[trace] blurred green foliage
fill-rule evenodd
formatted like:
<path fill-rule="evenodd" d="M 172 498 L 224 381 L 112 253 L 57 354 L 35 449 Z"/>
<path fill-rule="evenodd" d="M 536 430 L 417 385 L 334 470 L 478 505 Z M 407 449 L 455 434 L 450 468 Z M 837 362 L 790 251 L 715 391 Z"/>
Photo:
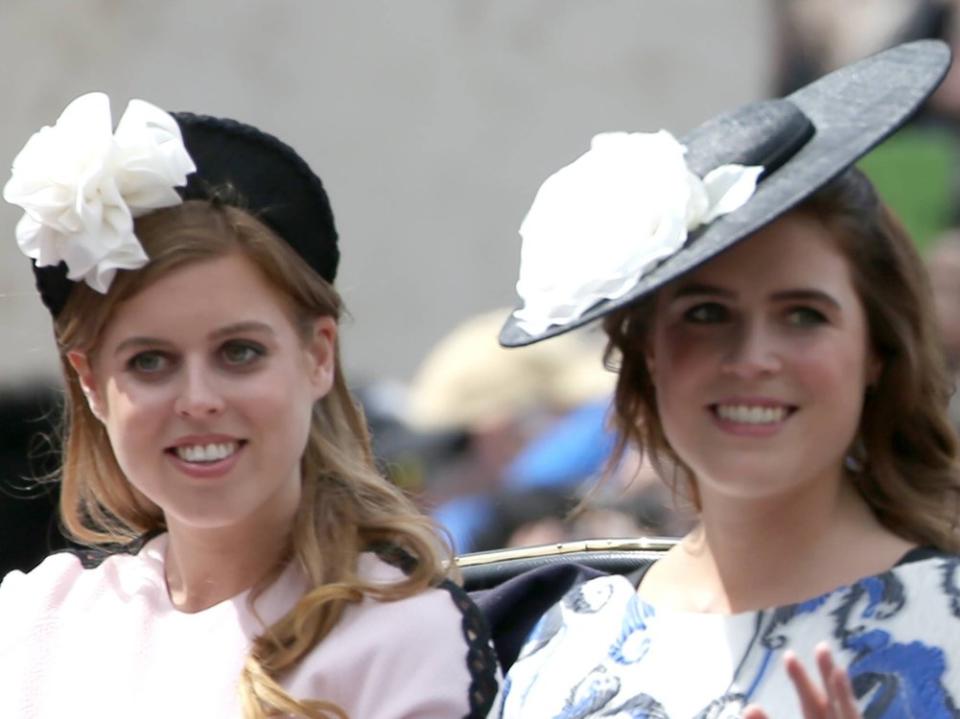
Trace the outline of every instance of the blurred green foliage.
<path fill-rule="evenodd" d="M 883 143 L 860 161 L 859 166 L 873 181 L 884 201 L 894 210 L 923 252 L 939 234 L 957 222 L 956 191 L 960 185 L 957 178 L 960 156 L 960 135 L 945 127 L 922 125 L 913 125 L 905 128 Z"/>

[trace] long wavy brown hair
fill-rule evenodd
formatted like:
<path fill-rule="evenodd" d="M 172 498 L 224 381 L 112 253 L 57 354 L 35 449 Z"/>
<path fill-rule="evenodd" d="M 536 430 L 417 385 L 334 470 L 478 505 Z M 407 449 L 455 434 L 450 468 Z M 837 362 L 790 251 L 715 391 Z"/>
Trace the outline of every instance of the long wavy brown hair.
<path fill-rule="evenodd" d="M 376 470 L 364 417 L 346 387 L 337 351 L 334 386 L 314 407 L 310 434 L 301 460 L 302 494 L 285 555 L 251 592 L 254 599 L 290 561 L 295 562 L 309 581 L 309 589 L 291 611 L 256 638 L 239 682 L 246 719 L 258 719 L 279 714 L 314 718 L 345 717 L 343 710 L 328 701 L 292 698 L 281 686 L 282 678 L 333 629 L 346 607 L 366 596 L 385 601 L 407 597 L 439 582 L 449 564 L 434 527 L 395 486 L 386 481 Z M 314 320 L 322 315 L 339 319 L 342 304 L 336 291 L 265 225 L 243 210 L 217 203 L 191 201 L 137 219 L 135 231 L 151 260 L 142 270 L 119 272 L 108 294 L 102 295 L 78 283 L 54 325 L 66 383 L 61 504 L 62 523 L 75 541 L 94 546 L 123 544 L 166 529 L 162 511 L 131 486 L 118 465 L 104 427 L 89 410 L 77 377 L 65 358 L 70 350 L 94 353 L 116 307 L 152 283 L 186 265 L 238 252 L 249 258 L 271 284 L 290 300 L 305 341 Z M 397 547 L 415 560 L 405 578 L 392 585 L 370 584 L 356 576 L 358 554 L 376 546 Z"/>
<path fill-rule="evenodd" d="M 887 529 L 910 541 L 951 551 L 960 549 L 957 526 L 960 515 L 960 472 L 957 455 L 957 439 L 945 410 L 954 386 L 945 364 L 935 320 L 931 289 L 922 261 L 904 229 L 879 198 L 870 181 L 859 171 L 852 168 L 793 210 L 817 219 L 831 232 L 848 263 L 855 289 L 865 309 L 870 341 L 883 366 L 879 380 L 866 392 L 855 446 L 850 451 L 858 466 L 855 484 L 879 520 Z M 673 491 L 699 505 L 694 477 L 667 441 L 658 411 L 654 384 L 646 366 L 645 349 L 653 318 L 655 295 L 608 316 L 603 325 L 609 339 L 604 361 L 619 369 L 613 415 L 621 437 L 614 456 L 621 460 L 630 444 L 648 455 L 664 477 L 673 477 Z"/>

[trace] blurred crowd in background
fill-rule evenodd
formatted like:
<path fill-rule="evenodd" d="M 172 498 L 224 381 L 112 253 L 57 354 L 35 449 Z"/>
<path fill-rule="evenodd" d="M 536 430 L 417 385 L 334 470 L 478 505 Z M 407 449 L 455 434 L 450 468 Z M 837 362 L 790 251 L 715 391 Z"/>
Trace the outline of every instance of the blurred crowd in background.
<path fill-rule="evenodd" d="M 395 389 L 393 398 L 378 397 L 374 386 L 361 393 L 374 432 L 374 446 L 394 478 L 419 494 L 436 519 L 447 528 L 458 553 L 596 537 L 675 536 L 685 524 L 671 508 L 670 493 L 649 466 L 627 460 L 614 467 L 607 464 L 617 438 L 606 423 L 615 375 L 604 368 L 599 334 L 587 332 L 566 335 L 524 348 L 509 350 L 499 347 L 496 338 L 509 309 L 503 308 L 468 319 L 431 349 L 409 387 Z M 590 502 L 578 506 L 587 493 Z"/>
<path fill-rule="evenodd" d="M 448 530 L 454 550 L 459 553 L 599 537 L 680 536 L 693 524 L 693 513 L 646 462 L 633 455 L 613 466 L 609 460 L 617 439 L 607 421 L 615 375 L 605 368 L 601 333 L 587 329 L 526 348 L 505 351 L 497 345 L 497 333 L 510 308 L 500 308 L 466 319 L 432 348 L 425 348 L 423 361 L 410 384 L 369 381 L 354 388 L 367 413 L 377 455 L 387 476 L 413 493 L 423 508 Z M 916 240 L 928 260 L 948 364 L 960 375 L 960 73 L 956 66 L 920 116 L 860 163 Z M 905 40 L 927 37 L 946 39 L 960 52 L 959 2 L 938 0 L 781 0 L 774 3 L 776 64 L 770 95 L 785 93 L 840 65 Z M 0 538 L 0 575 L 14 568 L 28 569 L 47 553 L 64 545 L 55 520 L 56 483 L 42 481 L 56 469 L 56 424 L 60 390 L 54 384 L 21 388 L 0 395 Z M 960 428 L 960 399 L 954 398 L 951 414 Z"/>

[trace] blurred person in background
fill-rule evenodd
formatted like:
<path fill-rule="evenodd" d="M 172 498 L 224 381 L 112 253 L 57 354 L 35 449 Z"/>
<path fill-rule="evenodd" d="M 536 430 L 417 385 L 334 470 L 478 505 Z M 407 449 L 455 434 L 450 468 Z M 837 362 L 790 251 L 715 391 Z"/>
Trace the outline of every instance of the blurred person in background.
<path fill-rule="evenodd" d="M 952 376 L 954 383 L 953 393 L 950 400 L 949 411 L 954 427 L 960 430 L 960 396 L 957 392 L 957 384 L 960 379 L 960 230 L 955 229 L 940 235 L 928 250 L 926 257 L 926 264 L 931 280 L 937 319 L 947 366 Z"/>
<path fill-rule="evenodd" d="M 409 388 L 406 384 L 392 380 L 378 380 L 360 384 L 352 390 L 362 406 L 370 432 L 373 454 L 383 473 L 406 492 L 422 508 L 430 507 L 431 499 L 428 492 L 430 479 L 464 452 L 468 441 L 467 435 L 460 429 L 419 430 L 410 424 Z"/>
<path fill-rule="evenodd" d="M 507 469 L 528 442 L 545 431 L 568 412 L 590 401 L 609 401 L 615 377 L 603 368 L 600 344 L 578 337 L 520 352 L 508 352 L 496 343 L 497 330 L 506 310 L 494 310 L 463 321 L 429 351 L 416 372 L 410 388 L 408 419 L 413 430 L 426 433 L 462 433 L 464 440 L 459 451 L 437 466 L 425 483 L 426 501 L 434 507 L 434 517 L 451 532 L 456 553 L 495 548 L 506 543 L 513 523 L 503 514 L 512 499 L 502 495 Z"/>
<path fill-rule="evenodd" d="M 690 529 L 691 518 L 683 498 L 671 494 L 648 458 L 629 450 L 611 467 L 618 434 L 611 425 L 611 401 L 607 398 L 573 409 L 528 443 L 506 469 L 501 498 L 504 545 L 511 547 L 597 538 L 624 538 L 641 536 L 680 537 Z"/>
<path fill-rule="evenodd" d="M 772 51 L 775 59 L 772 83 L 776 95 L 785 94 L 803 86 L 824 73 L 898 43 L 926 38 L 943 40 L 952 46 L 955 54 L 960 50 L 959 1 L 953 0 L 784 0 L 771 4 L 775 28 Z M 922 253 L 940 235 L 960 221 L 960 68 L 955 62 L 939 87 L 904 128 L 858 163 L 889 206 L 896 212 Z"/>
<path fill-rule="evenodd" d="M 902 42 L 926 38 L 950 40 L 957 3 L 953 0 L 847 0 L 841 3 L 830 0 L 779 0 L 771 5 L 775 27 L 774 42 L 775 62 L 774 90 L 776 94 L 787 94 L 807 84 L 823 74 Z M 935 95 L 946 90 L 942 85 Z"/>

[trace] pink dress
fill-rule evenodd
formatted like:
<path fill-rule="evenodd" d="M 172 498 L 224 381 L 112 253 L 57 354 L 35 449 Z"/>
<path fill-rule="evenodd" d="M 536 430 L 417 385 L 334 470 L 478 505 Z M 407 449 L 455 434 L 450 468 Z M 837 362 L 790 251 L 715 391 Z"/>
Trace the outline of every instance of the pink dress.
<path fill-rule="evenodd" d="M 149 541 L 137 555 L 115 554 L 94 569 L 84 569 L 75 555 L 53 554 L 31 573 L 12 572 L 0 585 L 0 718 L 30 719 L 74 717 L 121 718 L 242 717 L 238 697 L 238 679 L 251 642 L 263 627 L 247 606 L 247 591 L 193 615 L 182 613 L 171 604 L 164 578 L 165 534 Z M 448 584 L 404 600 L 382 603 L 367 599 L 348 608 L 335 628 L 282 683 L 292 697 L 333 700 L 353 719 L 440 719 L 485 717 L 493 710 L 498 680 L 496 664 L 482 618 L 460 589 Z M 292 565 L 257 599 L 256 610 L 268 625 L 286 613 L 303 593 L 306 581 Z M 375 581 L 395 581 L 401 572 L 372 554 L 361 555 L 360 575 Z"/>

